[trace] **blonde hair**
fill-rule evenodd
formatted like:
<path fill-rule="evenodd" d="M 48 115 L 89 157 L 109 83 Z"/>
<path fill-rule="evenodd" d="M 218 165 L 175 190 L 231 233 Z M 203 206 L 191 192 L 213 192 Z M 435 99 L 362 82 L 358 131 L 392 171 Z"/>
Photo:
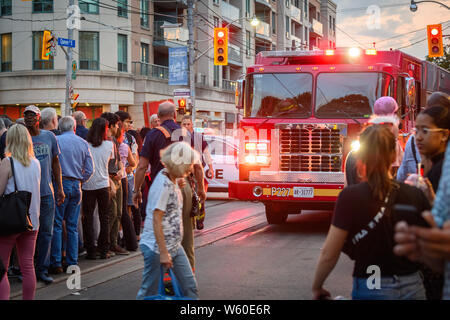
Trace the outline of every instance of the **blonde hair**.
<path fill-rule="evenodd" d="M 6 150 L 5 154 L 8 156 L 11 156 L 21 163 L 23 166 L 27 167 L 31 164 L 31 159 L 35 157 L 34 153 L 32 140 L 30 135 L 28 131 L 24 125 L 19 124 L 15 124 L 8 129 L 6 139 Z"/>
<path fill-rule="evenodd" d="M 184 142 L 176 142 L 161 151 L 161 161 L 167 169 L 169 173 L 177 177 L 181 177 L 188 173 L 192 165 L 192 164 L 199 163 L 200 158 L 200 154 L 191 147 L 188 143 Z"/>

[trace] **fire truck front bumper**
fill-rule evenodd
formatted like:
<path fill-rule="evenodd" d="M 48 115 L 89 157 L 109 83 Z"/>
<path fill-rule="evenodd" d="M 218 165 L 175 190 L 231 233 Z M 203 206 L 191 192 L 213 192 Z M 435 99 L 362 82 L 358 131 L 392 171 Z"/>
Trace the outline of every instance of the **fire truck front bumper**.
<path fill-rule="evenodd" d="M 238 181 L 230 181 L 228 190 L 230 198 L 248 201 L 259 201 L 263 202 L 274 201 L 302 202 L 309 203 L 321 203 L 325 202 L 332 203 L 336 201 L 339 194 L 345 186 L 342 184 L 319 184 L 309 183 L 305 184 L 295 183 L 258 182 Z"/>

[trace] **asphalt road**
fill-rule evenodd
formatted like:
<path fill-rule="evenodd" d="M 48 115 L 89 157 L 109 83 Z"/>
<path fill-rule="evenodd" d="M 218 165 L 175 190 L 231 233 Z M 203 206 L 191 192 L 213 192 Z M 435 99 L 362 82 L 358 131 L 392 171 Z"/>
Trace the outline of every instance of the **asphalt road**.
<path fill-rule="evenodd" d="M 207 223 L 204 231 L 196 233 L 195 241 L 197 266 L 196 271 L 200 300 L 306 300 L 311 298 L 311 286 L 317 260 L 330 223 L 331 212 L 315 211 L 307 211 L 299 215 L 289 216 L 286 225 L 267 225 L 262 205 L 258 203 L 210 201 L 207 206 Z M 134 300 L 141 284 L 143 261 L 142 256 L 139 255 L 107 268 L 90 273 L 83 277 L 82 291 L 60 291 L 58 298 L 54 294 L 53 299 L 73 300 L 120 299 Z M 343 254 L 325 286 L 334 296 L 350 297 L 351 285 L 352 262 Z M 49 299 L 51 295 L 38 294 L 36 298 Z"/>

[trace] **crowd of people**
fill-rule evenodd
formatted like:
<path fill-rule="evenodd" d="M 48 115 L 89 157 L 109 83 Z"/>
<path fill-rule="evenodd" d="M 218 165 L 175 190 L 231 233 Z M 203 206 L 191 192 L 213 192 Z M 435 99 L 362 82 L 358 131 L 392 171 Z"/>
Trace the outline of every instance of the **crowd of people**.
<path fill-rule="evenodd" d="M 137 251 L 139 243 L 146 262 L 146 277 L 140 293 L 151 294 L 145 290 L 145 284 L 153 288 L 154 282 L 149 280 L 147 261 L 159 262 L 168 267 L 173 267 L 179 281 L 191 297 L 196 295 L 194 247 L 193 242 L 194 218 L 191 212 L 194 192 L 202 202 L 206 200 L 206 191 L 200 154 L 205 146 L 201 142 L 199 152 L 194 151 L 195 137 L 189 130 L 183 129 L 175 123 L 176 107 L 171 101 L 159 105 L 158 113 L 150 117 L 150 126 L 134 131 L 132 117 L 126 111 L 108 112 L 93 120 L 88 130 L 86 115 L 80 110 L 59 119 L 55 109 L 51 108 L 40 109 L 32 104 L 24 109 L 24 117 L 13 123 L 7 116 L 0 120 L 0 149 L 2 161 L 0 168 L 0 195 L 10 193 L 13 188 L 13 173 L 19 190 L 31 191 L 30 215 L 33 231 L 0 236 L 0 260 L 9 272 L 0 276 L 0 300 L 9 299 L 10 289 L 8 275 L 18 275 L 23 287 L 23 299 L 34 299 L 37 280 L 50 285 L 54 280 L 52 275 L 63 273 L 70 266 L 77 265 L 80 257 L 92 260 L 109 258 L 115 255 L 127 255 L 132 251 Z M 193 152 L 186 165 L 180 165 L 180 161 L 185 161 L 187 157 L 173 158 L 181 152 L 187 149 Z M 180 231 L 181 224 L 179 210 L 183 211 L 183 231 Z M 153 224 L 159 222 L 159 231 L 153 234 Z M 171 136 L 178 130 L 178 140 L 172 141 Z M 154 213 L 156 209 L 162 211 L 161 216 Z M 161 152 L 170 146 L 165 153 L 161 159 Z M 186 275 L 190 275 L 190 282 L 185 281 Z M 153 268 L 150 273 L 156 279 Z M 145 200 L 151 199 L 148 207 Z M 167 179 L 158 178 L 163 174 Z"/>
<path fill-rule="evenodd" d="M 0 195 L 13 192 L 15 187 L 32 193 L 29 211 L 33 229 L 29 231 L 0 237 L 0 261 L 5 265 L 20 268 L 24 299 L 33 299 L 37 280 L 50 284 L 54 281 L 51 275 L 64 272 L 67 267 L 77 264 L 85 249 L 85 259 L 107 259 L 114 255 L 125 255 L 140 248 L 144 261 L 143 280 L 136 299 L 142 299 L 158 294 L 161 277 L 167 278 L 167 270 L 172 269 L 184 295 L 196 300 L 198 292 L 195 274 L 194 229 L 203 227 L 198 222 L 198 208 L 206 200 L 205 165 L 213 172 L 212 161 L 204 138 L 193 131 L 192 119 L 187 116 L 182 119 L 181 126 L 176 123 L 176 106 L 167 100 L 159 105 L 158 113 L 150 118 L 151 127 L 134 130 L 131 115 L 124 111 L 105 112 L 86 129 L 86 115 L 80 111 L 59 120 L 53 108 L 40 109 L 31 104 L 24 111 L 24 118 L 14 124 L 6 118 L 0 120 Z M 314 299 L 327 299 L 332 296 L 323 286 L 343 251 L 354 261 L 352 299 L 450 299 L 450 148 L 448 144 L 450 133 L 450 96 L 438 91 L 429 97 L 426 108 L 420 111 L 404 151 L 398 141 L 399 122 L 397 101 L 390 97 L 382 97 L 374 103 L 374 113 L 359 135 L 360 148 L 348 154 L 345 166 L 345 187 L 338 197 L 330 228 L 319 258 L 312 289 Z M 0 275 L 0 299 L 9 299 L 10 289 L 8 277 Z M 370 282 L 373 266 L 380 270 L 380 278 Z"/>
<path fill-rule="evenodd" d="M 398 132 L 400 122 L 397 103 L 392 97 L 381 97 L 374 103 L 374 113 L 359 136 L 360 148 L 348 155 L 345 165 L 346 186 L 339 195 L 333 215 L 331 225 L 319 258 L 312 287 L 313 299 L 330 299 L 332 294 L 324 288 L 325 281 L 337 263 L 342 251 L 354 261 L 352 299 L 371 299 L 394 300 L 400 299 L 429 300 L 450 299 L 450 148 L 448 143 L 450 134 L 450 96 L 441 92 L 435 92 L 428 98 L 426 107 L 418 115 L 404 151 L 399 147 Z M 374 270 L 378 270 L 378 279 L 374 278 Z"/>

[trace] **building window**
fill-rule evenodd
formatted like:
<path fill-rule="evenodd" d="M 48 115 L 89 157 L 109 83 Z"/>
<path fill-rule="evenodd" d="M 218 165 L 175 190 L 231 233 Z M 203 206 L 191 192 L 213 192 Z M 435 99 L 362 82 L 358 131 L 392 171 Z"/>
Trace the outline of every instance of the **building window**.
<path fill-rule="evenodd" d="M 145 28 L 149 28 L 149 14 L 148 16 L 149 8 L 149 1 L 147 0 L 141 0 L 140 3 L 140 20 L 141 26 Z"/>
<path fill-rule="evenodd" d="M 290 0 L 286 0 L 285 3 L 286 3 L 286 7 L 289 8 L 290 2 Z"/>
<path fill-rule="evenodd" d="M 272 12 L 272 33 L 275 34 L 276 34 L 276 13 L 274 12 Z"/>
<path fill-rule="evenodd" d="M 50 55 L 48 60 L 42 60 L 41 57 L 42 49 L 43 35 L 43 31 L 37 31 L 33 32 L 32 46 L 33 54 L 33 70 L 49 70 L 54 68 L 54 60 L 53 56 Z"/>
<path fill-rule="evenodd" d="M 53 13 L 53 0 L 33 0 L 33 13 Z"/>
<path fill-rule="evenodd" d="M 219 18 L 214 16 L 213 18 L 214 20 L 214 27 L 220 27 L 220 26 L 219 23 L 220 25 Z"/>
<path fill-rule="evenodd" d="M 149 63 L 149 45 L 145 43 L 141 43 L 141 62 L 148 63 Z"/>
<path fill-rule="evenodd" d="M 127 36 L 125 35 L 118 34 L 118 71 L 125 72 L 127 72 Z"/>
<path fill-rule="evenodd" d="M 308 16 L 308 10 L 309 12 L 308 7 L 308 1 L 306 0 L 304 0 L 304 17 L 307 18 Z"/>
<path fill-rule="evenodd" d="M 251 9 L 250 0 L 246 0 L 246 17 L 250 17 Z"/>
<path fill-rule="evenodd" d="M 289 37 L 290 29 L 290 21 L 288 16 L 286 16 L 286 36 Z"/>
<path fill-rule="evenodd" d="M 332 27 L 334 32 L 336 32 L 335 18 L 333 18 L 332 21 Z"/>
<path fill-rule="evenodd" d="M 12 71 L 12 35 L 10 32 L 9 34 L 5 34 L 1 35 L 1 63 L 0 70 L 1 72 Z"/>
<path fill-rule="evenodd" d="M 217 67 L 215 64 L 214 69 L 213 86 L 215 87 L 219 87 L 219 74 L 220 70 L 218 65 Z"/>
<path fill-rule="evenodd" d="M 79 34 L 79 69 L 88 70 L 99 70 L 99 32 L 88 32 L 80 31 Z"/>
<path fill-rule="evenodd" d="M 250 38 L 251 40 L 251 35 L 249 31 L 246 31 L 246 55 L 249 56 L 250 54 L 251 42 Z"/>
<path fill-rule="evenodd" d="M 79 0 L 79 5 L 80 11 L 81 13 L 94 14 L 99 14 L 99 9 L 98 0 Z"/>
<path fill-rule="evenodd" d="M 320 12 L 317 12 L 317 20 L 320 22 L 321 21 L 320 16 Z"/>
<path fill-rule="evenodd" d="M 12 6 L 11 4 L 12 0 L 0 0 L 0 4 L 1 8 L 0 9 L 0 16 L 12 15 Z"/>
<path fill-rule="evenodd" d="M 219 5 L 219 0 L 213 0 L 213 3 Z"/>
<path fill-rule="evenodd" d="M 117 3 L 118 15 L 119 17 L 123 17 L 127 18 L 128 14 L 127 4 L 127 0 L 118 0 L 116 1 Z"/>

